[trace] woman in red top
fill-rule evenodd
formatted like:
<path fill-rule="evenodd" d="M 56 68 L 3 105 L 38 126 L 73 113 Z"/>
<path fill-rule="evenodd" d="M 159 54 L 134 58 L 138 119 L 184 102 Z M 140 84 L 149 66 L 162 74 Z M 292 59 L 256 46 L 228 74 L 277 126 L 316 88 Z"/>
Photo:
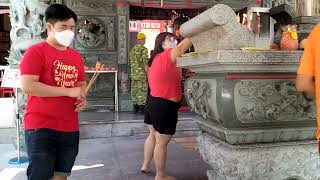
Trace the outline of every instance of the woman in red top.
<path fill-rule="evenodd" d="M 148 81 L 150 88 L 150 95 L 147 99 L 145 113 L 145 122 L 148 126 L 150 132 L 145 142 L 144 149 L 144 162 L 141 169 L 142 172 L 146 172 L 153 155 L 155 161 L 156 169 L 156 175 L 155 180 L 172 180 L 176 178 L 166 175 L 165 169 L 167 145 L 170 141 L 175 132 L 178 119 L 177 113 L 180 106 L 180 101 L 182 97 L 181 80 L 182 82 L 182 73 L 180 68 L 176 66 L 176 62 L 177 58 L 186 52 L 192 45 L 190 40 L 186 39 L 177 45 L 177 41 L 172 33 L 165 32 L 158 35 L 155 41 L 155 47 L 149 61 Z"/>

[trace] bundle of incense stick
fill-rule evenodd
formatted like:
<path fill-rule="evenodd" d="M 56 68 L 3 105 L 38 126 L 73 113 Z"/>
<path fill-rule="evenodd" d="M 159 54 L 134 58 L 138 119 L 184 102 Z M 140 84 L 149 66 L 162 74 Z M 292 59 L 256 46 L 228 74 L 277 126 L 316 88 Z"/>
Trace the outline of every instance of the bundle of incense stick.
<path fill-rule="evenodd" d="M 102 71 L 104 64 L 102 64 L 99 62 L 96 63 L 95 72 L 91 78 L 88 84 L 86 89 L 86 93 L 88 93 L 88 92 L 96 81 L 98 76 L 99 76 L 100 72 L 101 69 Z"/>

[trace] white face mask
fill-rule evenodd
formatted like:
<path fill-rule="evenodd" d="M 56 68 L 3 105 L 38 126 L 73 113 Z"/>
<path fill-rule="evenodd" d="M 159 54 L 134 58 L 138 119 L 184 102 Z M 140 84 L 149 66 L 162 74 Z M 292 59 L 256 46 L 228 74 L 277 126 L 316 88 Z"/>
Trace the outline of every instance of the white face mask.
<path fill-rule="evenodd" d="M 73 31 L 69 30 L 65 30 L 60 32 L 55 32 L 55 38 L 59 44 L 60 44 L 66 47 L 69 47 L 73 41 L 75 35 Z"/>
<path fill-rule="evenodd" d="M 164 45 L 164 49 L 168 49 L 176 47 L 178 43 L 177 40 L 173 40 L 175 41 L 167 41 Z"/>

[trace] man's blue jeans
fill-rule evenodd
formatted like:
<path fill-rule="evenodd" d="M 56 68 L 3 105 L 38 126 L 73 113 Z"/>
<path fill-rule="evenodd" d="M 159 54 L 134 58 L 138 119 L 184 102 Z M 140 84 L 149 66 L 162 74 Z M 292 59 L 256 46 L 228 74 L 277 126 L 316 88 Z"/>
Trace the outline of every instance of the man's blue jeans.
<path fill-rule="evenodd" d="M 50 129 L 37 129 L 33 130 L 25 130 L 25 138 L 27 147 L 27 151 L 29 159 L 29 165 L 27 171 L 28 180 L 48 180 L 56 176 L 69 176 L 75 161 L 76 157 L 78 153 L 79 141 L 79 132 L 66 132 L 58 131 Z"/>

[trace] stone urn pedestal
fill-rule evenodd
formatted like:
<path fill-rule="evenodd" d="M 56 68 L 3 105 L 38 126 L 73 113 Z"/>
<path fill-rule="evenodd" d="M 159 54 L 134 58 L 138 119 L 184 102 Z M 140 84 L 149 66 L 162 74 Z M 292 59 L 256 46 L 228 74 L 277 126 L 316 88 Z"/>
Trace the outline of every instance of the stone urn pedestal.
<path fill-rule="evenodd" d="M 196 121 L 203 132 L 198 138 L 198 148 L 203 158 L 211 167 L 207 174 L 210 180 L 318 180 L 320 176 L 320 164 L 316 140 L 316 111 L 314 99 L 306 94 L 296 92 L 295 83 L 296 71 L 303 51 L 241 51 L 234 47 L 231 40 L 228 45 L 228 50 L 215 46 L 210 46 L 211 50 L 201 53 L 197 53 L 180 58 L 177 62 L 178 67 L 190 69 L 196 74 L 186 81 L 184 90 L 187 101 L 192 110 L 197 114 Z M 182 32 L 193 41 L 199 42 L 206 39 L 206 44 L 214 43 L 208 34 L 208 30 L 216 38 L 228 36 L 229 31 L 219 25 L 205 29 L 196 30 L 183 28 L 193 26 L 189 23 L 200 22 L 193 19 L 182 26 Z M 202 48 L 200 44 L 195 44 L 195 49 L 199 52 Z M 224 17 L 221 11 L 211 16 Z M 207 21 L 205 27 L 210 27 Z M 250 41 L 249 37 L 243 41 Z"/>
<path fill-rule="evenodd" d="M 318 179 L 320 175 L 319 171 L 320 165 L 319 156 L 317 151 L 316 132 L 316 121 L 315 104 L 313 99 L 304 94 L 295 92 L 295 74 L 302 52 L 261 51 L 252 52 L 229 50 L 231 51 L 216 51 L 191 57 L 185 57 L 178 60 L 179 67 L 188 68 L 197 74 L 186 81 L 184 90 L 187 101 L 192 110 L 198 114 L 196 120 L 203 132 L 198 138 L 198 148 L 204 160 L 209 164 L 212 169 L 208 171 L 209 180 L 283 180 L 292 178 L 309 180 L 310 179 Z"/>

